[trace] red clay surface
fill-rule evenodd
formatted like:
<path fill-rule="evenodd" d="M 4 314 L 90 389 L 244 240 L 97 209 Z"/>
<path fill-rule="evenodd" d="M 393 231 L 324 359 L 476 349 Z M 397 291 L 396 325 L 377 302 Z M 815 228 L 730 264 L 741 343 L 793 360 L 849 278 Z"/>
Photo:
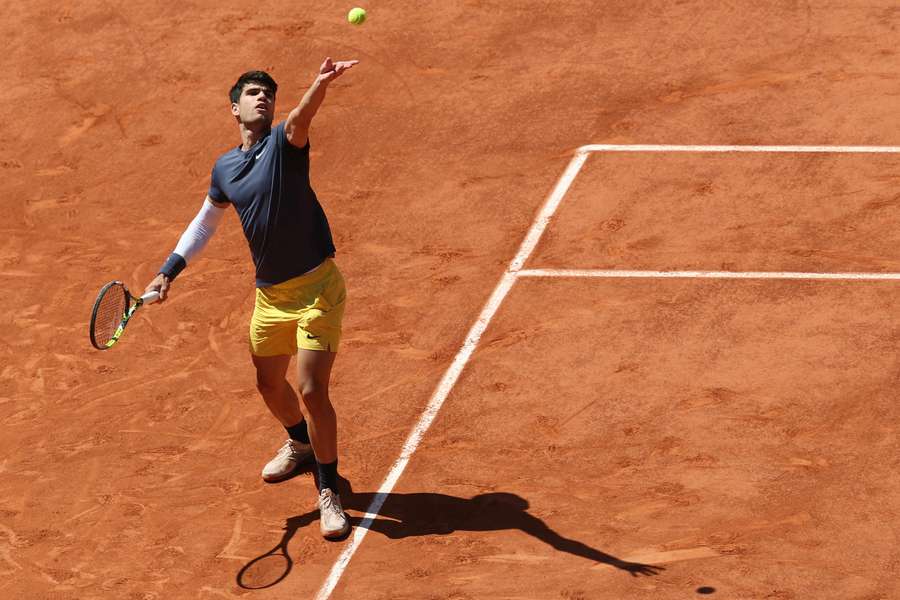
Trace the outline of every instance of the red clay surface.
<path fill-rule="evenodd" d="M 594 281 L 526 280 L 518 282 L 402 481 L 355 560 L 342 597 L 381 598 L 395 585 L 398 598 L 427 598 L 439 581 L 445 597 L 500 598 L 685 598 L 703 586 L 715 588 L 719 598 L 892 598 L 900 589 L 888 567 L 895 558 L 893 518 L 897 515 L 895 396 L 897 328 L 889 314 L 900 293 L 900 284 L 672 281 Z M 610 566 L 617 560 L 665 567 L 659 576 L 631 578 L 632 565 Z M 564 342 L 567 353 L 553 352 Z M 421 503 L 421 515 L 409 508 Z"/>
<path fill-rule="evenodd" d="M 664 152 L 632 154 L 592 152 L 566 196 L 527 267 L 561 269 L 618 269 L 843 272 L 900 272 L 900 197 L 897 190 L 900 154 L 808 154 L 798 153 L 730 154 Z"/>
<path fill-rule="evenodd" d="M 142 311 L 118 347 L 100 354 L 87 343 L 87 321 L 96 290 L 113 277 L 142 289 L 201 203 L 215 157 L 239 141 L 225 95 L 239 72 L 264 67 L 279 81 L 278 118 L 299 99 L 325 55 L 362 62 L 334 85 L 312 129 L 313 182 L 332 224 L 351 299 L 332 392 L 341 423 L 342 471 L 355 490 L 344 499 L 353 518 L 364 509 L 575 148 L 587 143 L 898 145 L 897 3 L 693 2 L 372 2 L 365 26 L 351 28 L 340 3 L 82 2 L 68 8 L 43 0 L 3 8 L 4 146 L 0 153 L 6 220 L 0 245 L 0 358 L 0 597 L 17 599 L 310 598 L 346 543 L 324 543 L 315 524 L 313 481 L 307 476 L 264 486 L 258 472 L 284 436 L 258 396 L 245 340 L 253 289 L 251 263 L 237 219 L 230 215 L 201 258 L 178 280 L 169 303 Z M 712 598 L 896 598 L 898 485 L 896 283 L 530 280 L 518 282 L 336 590 L 333 598 L 687 598 L 704 586 Z M 641 157 L 590 158 L 530 266 L 875 271 L 897 270 L 897 161 L 881 157 L 727 159 Z M 277 571 L 247 565 L 283 540 L 294 567 L 266 590 L 244 588 L 276 579 Z M 665 568 L 638 578 L 608 563 L 624 560 Z"/>

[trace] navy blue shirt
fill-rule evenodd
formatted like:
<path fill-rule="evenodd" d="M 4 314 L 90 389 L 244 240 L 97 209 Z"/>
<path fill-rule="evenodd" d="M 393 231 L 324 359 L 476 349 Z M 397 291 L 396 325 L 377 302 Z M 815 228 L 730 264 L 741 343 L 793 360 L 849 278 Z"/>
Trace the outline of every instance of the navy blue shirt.
<path fill-rule="evenodd" d="M 222 155 L 216 162 L 212 171 L 209 196 L 214 200 L 233 204 L 239 216 L 256 268 L 256 287 L 265 287 L 280 283 L 309 271 L 334 254 L 335 250 L 329 224 L 309 181 L 309 142 L 302 149 L 294 146 L 287 140 L 283 121 L 245 152 L 238 147 Z"/>

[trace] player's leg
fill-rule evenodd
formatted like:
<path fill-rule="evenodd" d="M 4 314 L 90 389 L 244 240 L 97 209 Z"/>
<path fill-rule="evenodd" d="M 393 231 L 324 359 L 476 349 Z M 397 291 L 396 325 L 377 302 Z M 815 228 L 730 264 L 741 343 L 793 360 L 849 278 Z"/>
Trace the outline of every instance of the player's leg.
<path fill-rule="evenodd" d="M 263 467 L 262 476 L 265 481 L 272 482 L 279 481 L 291 476 L 304 464 L 312 462 L 313 454 L 307 430 L 307 425 L 300 407 L 299 399 L 285 376 L 292 355 L 258 356 L 251 354 L 257 377 L 257 387 L 270 411 L 286 430 L 289 437 L 278 451 L 275 457 Z"/>
<path fill-rule="evenodd" d="M 298 388 L 307 419 L 310 436 L 317 463 L 319 490 L 320 529 L 325 538 L 341 538 L 350 531 L 349 519 L 342 509 L 337 489 L 338 476 L 337 429 L 336 413 L 329 397 L 329 385 L 332 369 L 336 356 L 335 352 L 305 349 L 300 348 L 298 352 Z"/>
<path fill-rule="evenodd" d="M 283 307 L 284 295 L 278 286 L 257 289 L 255 306 L 250 325 L 250 351 L 256 371 L 257 387 L 270 411 L 286 429 L 289 437 L 272 460 L 263 467 L 262 478 L 270 482 L 279 481 L 291 476 L 305 463 L 312 462 L 313 456 L 305 422 L 296 393 L 285 377 L 291 358 L 296 352 L 297 317 Z"/>
<path fill-rule="evenodd" d="M 297 354 L 298 362 L 298 388 L 305 411 L 308 416 L 308 431 L 318 464 L 328 464 L 337 461 L 337 427 L 336 414 L 329 396 L 329 384 L 336 353 L 325 351 L 299 349 Z M 324 482 L 320 482 L 320 487 L 333 487 L 334 480 L 327 478 Z"/>
<path fill-rule="evenodd" d="M 346 296 L 346 287 L 340 271 L 332 260 L 328 260 L 315 271 L 307 282 L 307 289 L 310 295 L 305 308 L 301 310 L 296 340 L 298 351 L 298 387 L 317 463 L 319 494 L 320 523 L 322 534 L 327 538 L 338 538 L 350 531 L 350 523 L 341 506 L 337 488 L 338 478 L 337 419 L 329 394 L 330 378 L 340 340 Z"/>
<path fill-rule="evenodd" d="M 314 274 L 307 287 L 310 293 L 305 308 L 300 311 L 295 343 L 298 350 L 298 389 L 308 421 L 309 431 L 318 464 L 329 465 L 337 461 L 337 429 L 335 412 L 329 397 L 329 386 L 332 370 L 340 340 L 346 296 L 346 289 L 343 277 L 333 261 L 328 259 Z M 328 471 L 319 487 L 336 490 L 336 475 Z"/>
<path fill-rule="evenodd" d="M 286 374 L 292 355 L 262 356 L 251 355 L 256 372 L 256 385 L 270 411 L 283 426 L 287 427 L 296 423 L 304 418 L 299 404 L 299 400 L 291 385 L 287 381 Z"/>

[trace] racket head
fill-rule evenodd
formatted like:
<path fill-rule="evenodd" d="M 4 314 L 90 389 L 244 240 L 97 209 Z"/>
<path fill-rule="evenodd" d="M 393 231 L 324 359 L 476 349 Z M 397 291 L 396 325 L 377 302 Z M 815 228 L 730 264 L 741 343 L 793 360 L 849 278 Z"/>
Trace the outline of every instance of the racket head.
<path fill-rule="evenodd" d="M 125 324 L 129 316 L 131 297 L 125 285 L 120 281 L 112 281 L 103 286 L 96 299 L 92 311 L 90 325 L 90 339 L 93 346 L 101 351 L 109 348 L 117 342 L 123 331 Z"/>

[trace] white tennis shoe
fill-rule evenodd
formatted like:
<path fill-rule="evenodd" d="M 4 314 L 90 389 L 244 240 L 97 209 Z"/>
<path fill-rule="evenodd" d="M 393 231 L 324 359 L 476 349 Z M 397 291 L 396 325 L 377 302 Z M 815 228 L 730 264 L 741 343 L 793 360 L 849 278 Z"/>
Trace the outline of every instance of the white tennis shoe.
<path fill-rule="evenodd" d="M 341 538 L 349 532 L 351 526 L 348 517 L 343 511 L 339 496 L 330 489 L 327 488 L 320 491 L 318 502 L 318 506 L 320 513 L 320 529 L 324 538 L 333 539 Z"/>
<path fill-rule="evenodd" d="M 262 479 L 267 482 L 274 482 L 282 480 L 294 474 L 303 464 L 314 461 L 314 454 L 311 445 L 300 442 L 289 438 L 277 452 L 275 457 L 265 465 L 262 471 Z"/>

